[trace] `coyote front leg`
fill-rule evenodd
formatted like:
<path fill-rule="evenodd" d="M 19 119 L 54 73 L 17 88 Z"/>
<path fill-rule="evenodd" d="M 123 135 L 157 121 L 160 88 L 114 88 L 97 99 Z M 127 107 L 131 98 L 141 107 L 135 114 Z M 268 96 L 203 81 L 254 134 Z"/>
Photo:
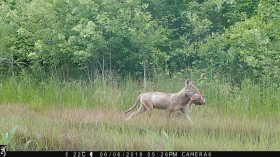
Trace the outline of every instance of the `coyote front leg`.
<path fill-rule="evenodd" d="M 185 106 L 181 109 L 181 111 L 184 115 L 185 118 L 192 124 L 193 124 L 193 122 L 190 117 L 188 113 L 188 108 L 189 107 Z"/>

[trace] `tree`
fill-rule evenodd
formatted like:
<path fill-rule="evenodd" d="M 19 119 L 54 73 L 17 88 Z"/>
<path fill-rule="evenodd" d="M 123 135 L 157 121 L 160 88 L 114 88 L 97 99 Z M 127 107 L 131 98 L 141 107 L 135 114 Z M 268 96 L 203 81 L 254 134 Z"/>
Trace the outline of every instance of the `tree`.
<path fill-rule="evenodd" d="M 277 25 L 280 21 L 279 6 L 279 2 L 271 0 L 267 2 L 261 1 L 255 15 L 250 18 L 236 24 L 228 29 L 221 35 L 208 38 L 206 43 L 201 43 L 198 50 L 201 60 L 195 62 L 195 63 L 205 67 L 209 66 L 219 71 L 237 77 L 232 77 L 234 82 L 242 80 L 245 77 L 250 77 L 256 81 L 267 77 L 279 79 L 279 56 L 279 35 L 279 29 Z"/>

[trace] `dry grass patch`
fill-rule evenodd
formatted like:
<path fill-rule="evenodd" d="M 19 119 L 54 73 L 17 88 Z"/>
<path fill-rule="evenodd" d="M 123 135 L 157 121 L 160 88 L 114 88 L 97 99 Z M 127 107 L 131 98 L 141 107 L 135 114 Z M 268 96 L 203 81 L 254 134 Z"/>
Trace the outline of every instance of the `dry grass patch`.
<path fill-rule="evenodd" d="M 247 115 L 239 115 L 229 114 L 225 115 L 211 107 L 195 108 L 191 114 L 191 116 L 195 123 L 192 127 L 179 111 L 174 113 L 169 121 L 166 120 L 164 111 L 154 110 L 151 119 L 148 119 L 148 115 L 144 113 L 127 122 L 125 120 L 125 116 L 122 111 L 117 110 L 113 110 L 86 108 L 80 108 L 46 107 L 40 110 L 24 105 L 16 104 L 11 104 L 7 105 L 1 105 L 1 120 L 3 123 L 0 128 L 4 132 L 15 126 L 19 126 L 14 141 L 10 146 L 12 150 L 22 150 L 28 141 L 36 141 L 27 148 L 30 150 L 279 150 L 280 126 L 278 116 L 264 118 L 266 119 L 248 117 Z"/>

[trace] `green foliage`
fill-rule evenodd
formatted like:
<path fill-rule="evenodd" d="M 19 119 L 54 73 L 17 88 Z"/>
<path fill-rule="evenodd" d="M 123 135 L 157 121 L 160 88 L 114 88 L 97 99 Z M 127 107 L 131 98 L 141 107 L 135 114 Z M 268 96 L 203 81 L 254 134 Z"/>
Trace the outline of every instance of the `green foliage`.
<path fill-rule="evenodd" d="M 72 69 L 82 69 L 86 68 L 101 69 L 101 61 L 104 57 L 106 62 L 105 69 L 109 68 L 118 71 L 121 75 L 125 71 L 141 71 L 141 60 L 147 60 L 157 67 L 161 62 L 159 60 L 165 56 L 164 52 L 160 51 L 157 47 L 162 43 L 167 40 L 167 31 L 164 29 L 153 20 L 149 12 L 144 12 L 144 8 L 135 1 L 126 1 L 122 2 L 112 1 L 47 1 L 36 0 L 28 2 L 21 1 L 21 3 L 14 4 L 10 2 L 1 2 L 1 7 L 6 9 L 1 10 L 1 25 L 3 24 L 2 34 L 6 37 L 1 39 L 6 42 L 1 44 L 1 56 L 9 61 L 8 63 L 14 62 L 17 66 L 22 64 L 32 68 L 36 65 L 43 66 L 44 69 L 68 71 Z M 3 30 L 9 26 L 9 32 Z"/>
<path fill-rule="evenodd" d="M 274 36 L 279 36 L 279 29 L 276 24 L 279 23 L 279 3 L 271 3 L 261 2 L 255 15 L 245 21 L 236 23 L 235 25 L 226 30 L 223 34 L 209 37 L 206 43 L 200 43 L 198 51 L 201 60 L 194 63 L 206 67 L 210 65 L 220 72 L 222 72 L 239 77 L 234 80 L 242 80 L 246 77 L 250 77 L 257 81 L 268 78 L 279 79 L 279 58 L 276 56 L 279 56 L 279 38 Z M 269 14 L 269 17 L 266 15 Z"/>
<path fill-rule="evenodd" d="M 137 77 L 142 76 L 143 68 L 151 76 L 161 73 L 175 74 L 187 68 L 210 70 L 230 75 L 235 83 L 241 82 L 244 76 L 254 78 L 258 81 L 262 79 L 278 79 L 279 73 L 279 16 L 279 2 L 274 0 L 265 1 L 247 0 L 227 1 L 223 0 L 175 1 L 164 1 L 160 0 L 148 1 L 126 0 L 128 1 L 97 0 L 89 1 L 85 0 L 73 1 L 63 0 L 59 1 L 55 0 L 20 0 L 15 3 L 11 1 L 0 1 L 0 24 L 0 67 L 3 72 L 19 73 L 26 69 L 34 72 L 43 71 L 47 73 L 54 73 L 65 78 L 82 75 L 93 75 L 90 73 L 101 73 L 105 76 L 106 71 L 122 75 L 131 74 Z"/>

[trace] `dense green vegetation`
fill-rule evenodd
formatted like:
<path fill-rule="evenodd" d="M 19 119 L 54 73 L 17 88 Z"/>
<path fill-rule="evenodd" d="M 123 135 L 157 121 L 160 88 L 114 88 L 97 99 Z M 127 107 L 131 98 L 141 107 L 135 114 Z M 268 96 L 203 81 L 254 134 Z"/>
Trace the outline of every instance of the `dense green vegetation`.
<path fill-rule="evenodd" d="M 171 1 L 156 0 L 152 1 L 144 0 L 69 0 L 7 0 L 1 1 L 0 22 L 0 62 L 1 73 L 14 72 L 20 72 L 25 69 L 36 72 L 41 71 L 55 73 L 67 78 L 82 75 L 88 77 L 98 73 L 113 73 L 123 76 L 128 74 L 142 78 L 144 69 L 149 77 L 159 73 L 166 73 L 172 76 L 189 68 L 205 71 L 212 71 L 222 74 L 228 75 L 233 83 L 240 83 L 244 77 L 249 77 L 255 81 L 268 78 L 279 79 L 279 53 L 280 47 L 279 43 L 280 3 L 276 0 L 238 0 L 234 1 L 216 0 L 205 0 L 189 1 L 185 0 Z"/>
<path fill-rule="evenodd" d="M 0 125 L 0 143 L 8 144 L 8 150 L 161 150 L 280 150 L 280 119 L 279 115 L 280 107 L 280 2 L 275 0 L 134 0 L 1 0 L 0 5 Z M 206 97 L 206 106 L 197 106 L 190 114 L 196 124 L 192 126 L 181 116 L 174 112 L 169 123 L 166 121 L 164 112 L 154 111 L 150 121 L 145 113 L 127 123 L 122 112 L 130 107 L 139 93 L 146 91 L 154 91 L 177 92 L 181 89 L 186 78 L 191 79 Z"/>

